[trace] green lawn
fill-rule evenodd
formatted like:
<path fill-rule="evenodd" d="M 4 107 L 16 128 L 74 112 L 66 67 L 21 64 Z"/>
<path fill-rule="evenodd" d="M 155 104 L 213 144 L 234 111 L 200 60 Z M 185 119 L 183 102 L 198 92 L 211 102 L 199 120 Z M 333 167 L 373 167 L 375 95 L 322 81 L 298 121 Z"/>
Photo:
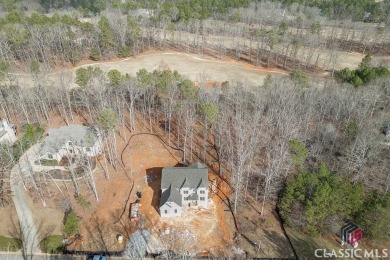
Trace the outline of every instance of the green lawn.
<path fill-rule="evenodd" d="M 51 235 L 53 236 L 48 236 L 41 241 L 40 246 L 42 251 L 46 253 L 61 253 L 63 249 L 63 242 L 62 244 L 63 237 L 58 235 Z"/>
<path fill-rule="evenodd" d="M 1 236 L 0 237 L 0 251 L 18 251 L 20 248 L 20 242 L 18 239 Z"/>
<path fill-rule="evenodd" d="M 40 161 L 41 165 L 46 166 L 58 166 L 58 162 L 55 160 L 49 160 L 43 159 Z"/>

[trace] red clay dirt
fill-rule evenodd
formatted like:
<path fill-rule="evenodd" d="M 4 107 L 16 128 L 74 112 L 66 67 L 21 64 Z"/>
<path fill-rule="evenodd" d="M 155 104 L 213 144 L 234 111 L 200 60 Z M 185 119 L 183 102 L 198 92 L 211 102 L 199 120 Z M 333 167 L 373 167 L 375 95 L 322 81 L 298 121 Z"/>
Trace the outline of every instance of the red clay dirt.
<path fill-rule="evenodd" d="M 181 152 L 167 146 L 156 136 L 145 134 L 134 136 L 128 144 L 129 137 L 137 133 L 130 133 L 126 127 L 118 127 L 116 136 L 118 157 L 123 159 L 123 165 L 116 168 L 108 166 L 110 179 L 106 178 L 103 170 L 104 160 L 100 156 L 94 175 L 98 193 L 98 201 L 82 179 L 79 180 L 80 194 L 90 205 L 84 208 L 79 204 L 74 196 L 74 188 L 71 181 L 47 181 L 43 192 L 47 206 L 43 206 L 35 190 L 30 187 L 30 203 L 34 218 L 43 236 L 62 233 L 62 226 L 64 215 L 63 201 L 69 200 L 73 209 L 82 220 L 79 230 L 80 238 L 73 241 L 72 237 L 68 238 L 71 243 L 67 250 L 96 251 L 122 251 L 130 234 L 138 228 L 129 218 L 129 205 L 137 199 L 136 191 L 142 191 L 142 196 L 140 209 L 141 215 L 140 222 L 144 221 L 142 228 L 149 229 L 156 233 L 167 225 L 175 226 L 178 234 L 187 230 L 191 230 L 197 238 L 193 248 L 197 250 L 211 252 L 216 255 L 225 250 L 232 236 L 232 231 L 227 231 L 222 201 L 216 196 L 211 197 L 212 208 L 204 212 L 198 212 L 194 215 L 189 211 L 186 220 L 182 219 L 161 221 L 157 210 L 160 194 L 160 178 L 162 166 L 175 166 L 181 162 Z M 66 125 L 65 121 L 57 115 L 52 114 L 49 122 L 43 126 L 46 130 Z M 10 236 L 7 221 L 3 221 L 0 227 L 0 235 Z M 8 219 L 12 216 L 10 209 L 0 209 L 0 215 Z M 82 117 L 75 115 L 73 124 L 84 124 L 89 123 Z M 116 237 L 120 234 L 124 236 L 124 242 L 119 244 Z M 148 175 L 154 177 L 154 182 L 148 184 Z M 118 133 L 126 134 L 126 140 Z"/>

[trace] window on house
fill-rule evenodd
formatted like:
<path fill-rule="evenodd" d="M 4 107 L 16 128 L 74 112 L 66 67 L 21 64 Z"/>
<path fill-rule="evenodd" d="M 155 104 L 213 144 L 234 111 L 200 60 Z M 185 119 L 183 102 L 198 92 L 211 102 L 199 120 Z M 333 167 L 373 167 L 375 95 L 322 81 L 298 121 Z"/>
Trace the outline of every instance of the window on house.
<path fill-rule="evenodd" d="M 205 191 L 204 190 L 200 190 L 200 194 L 205 194 Z"/>
<path fill-rule="evenodd" d="M 183 192 L 184 194 L 188 194 L 188 190 L 184 190 Z"/>
<path fill-rule="evenodd" d="M 164 210 L 164 213 L 167 214 L 169 212 L 166 210 Z"/>
<path fill-rule="evenodd" d="M 201 202 L 202 201 L 205 201 L 205 197 L 200 197 Z"/>
<path fill-rule="evenodd" d="M 69 141 L 68 144 L 70 146 L 72 146 L 73 145 L 71 141 Z"/>
<path fill-rule="evenodd" d="M 184 197 L 184 200 L 189 200 L 189 197 Z"/>
<path fill-rule="evenodd" d="M 48 158 L 51 159 L 53 159 L 53 155 L 52 154 L 48 154 Z"/>
<path fill-rule="evenodd" d="M 91 150 L 91 148 L 86 148 L 86 152 L 90 152 Z"/>
<path fill-rule="evenodd" d="M 175 208 L 174 213 L 177 213 L 177 209 L 176 210 Z"/>

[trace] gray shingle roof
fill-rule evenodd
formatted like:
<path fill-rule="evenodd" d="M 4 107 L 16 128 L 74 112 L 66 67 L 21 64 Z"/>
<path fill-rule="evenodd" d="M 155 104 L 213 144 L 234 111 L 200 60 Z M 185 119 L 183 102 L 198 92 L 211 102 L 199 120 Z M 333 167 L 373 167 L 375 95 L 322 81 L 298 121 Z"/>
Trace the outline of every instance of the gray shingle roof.
<path fill-rule="evenodd" d="M 167 202 L 173 202 L 177 204 L 178 206 L 182 206 L 182 196 L 179 191 L 177 191 L 174 187 L 173 189 L 171 185 L 169 188 L 162 193 L 160 202 L 160 206 L 164 205 Z"/>
<path fill-rule="evenodd" d="M 166 167 L 162 169 L 161 189 L 168 189 L 171 185 L 175 188 L 197 188 L 201 187 L 206 188 L 208 187 L 208 170 L 206 166 L 198 162 L 188 167 Z"/>
<path fill-rule="evenodd" d="M 207 168 L 205 165 L 199 162 L 197 162 L 193 164 L 188 167 L 193 168 L 200 169 Z"/>
<path fill-rule="evenodd" d="M 175 202 L 177 205 L 182 206 L 182 196 L 178 190 L 178 189 L 183 188 L 208 188 L 208 168 L 204 165 L 198 162 L 188 167 L 167 167 L 163 168 L 162 172 L 161 189 L 167 189 L 162 193 L 160 203 L 160 207 L 167 202 Z M 197 200 L 198 198 L 197 194 L 191 194 L 189 200 Z"/>
<path fill-rule="evenodd" d="M 45 138 L 40 151 L 41 154 L 54 153 L 58 151 L 63 147 L 66 142 L 71 141 L 75 146 L 88 147 L 93 146 L 96 141 L 98 137 L 98 133 L 96 128 L 92 126 L 72 125 L 73 124 L 54 129 L 49 129 L 49 135 Z"/>
<path fill-rule="evenodd" d="M 189 201 L 190 200 L 198 200 L 198 196 L 199 198 L 198 194 L 194 193 L 192 194 L 187 197 Z"/>

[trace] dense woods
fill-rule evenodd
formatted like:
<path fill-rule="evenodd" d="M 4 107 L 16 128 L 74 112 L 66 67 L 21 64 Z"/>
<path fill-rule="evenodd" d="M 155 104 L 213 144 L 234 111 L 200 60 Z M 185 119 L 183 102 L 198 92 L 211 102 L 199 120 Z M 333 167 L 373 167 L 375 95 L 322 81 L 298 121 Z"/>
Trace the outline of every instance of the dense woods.
<path fill-rule="evenodd" d="M 50 70 L 58 66 L 65 66 L 69 63 L 75 64 L 84 59 L 100 60 L 109 58 L 135 56 L 149 47 L 164 48 L 176 48 L 183 51 L 210 54 L 222 58 L 228 56 L 247 61 L 256 65 L 273 66 L 288 69 L 305 69 L 314 70 L 320 68 L 335 69 L 340 61 L 340 51 L 354 51 L 373 54 L 388 54 L 390 50 L 389 28 L 385 26 L 388 21 L 381 23 L 365 23 L 346 20 L 339 21 L 326 18 L 317 7 L 310 7 L 310 3 L 304 8 L 296 4 L 286 5 L 278 2 L 258 1 L 174 1 L 165 2 L 151 1 L 146 2 L 128 1 L 124 2 L 99 0 L 99 5 L 89 1 L 45 1 L 39 2 L 3 1 L 4 16 L 0 20 L 1 73 L 22 69 L 29 72 L 40 70 Z M 385 1 L 374 4 L 384 8 L 389 4 Z"/>
<path fill-rule="evenodd" d="M 117 123 L 128 126 L 133 130 L 142 129 L 143 124 L 152 134 L 163 130 L 169 143 L 182 149 L 184 160 L 193 161 L 197 158 L 210 164 L 218 160 L 220 175 L 228 179 L 234 191 L 234 209 L 239 208 L 242 200 L 249 194 L 262 203 L 277 199 L 287 178 L 297 171 L 306 171 L 320 167 L 324 177 L 319 173 L 318 178 L 334 178 L 329 180 L 338 192 L 330 190 L 324 195 L 330 202 L 328 195 L 343 197 L 342 210 L 346 210 L 344 201 L 353 198 L 350 203 L 358 198 L 351 185 L 361 185 L 368 194 L 372 191 L 382 194 L 387 192 L 389 187 L 389 166 L 388 149 L 382 145 L 384 137 L 380 131 L 381 123 L 387 118 L 390 104 L 388 96 L 390 89 L 389 80 L 381 79 L 366 87 L 357 89 L 346 86 L 342 87 L 336 84 L 323 89 L 309 86 L 304 89 L 293 83 L 289 77 L 273 78 L 268 86 L 246 86 L 239 82 L 226 83 L 222 88 L 195 87 L 192 82 L 175 72 L 165 70 L 150 72 L 141 69 L 135 77 L 120 75 L 118 81 L 111 78 L 118 72 L 109 71 L 110 77 L 99 72 L 93 75 L 86 84 L 69 92 L 61 86 L 46 85 L 22 91 L 20 87 L 3 88 L 3 106 L 6 116 L 19 125 L 30 122 L 43 124 L 54 115 L 60 115 L 66 122 L 71 122 L 74 114 L 84 114 L 91 122 L 104 128 L 107 141 L 107 156 L 111 164 L 115 165 L 117 160 L 112 143 L 112 131 Z M 353 213 L 331 212 L 325 207 L 326 215 L 314 213 L 316 226 L 307 227 L 313 233 L 332 217 L 346 217 Z M 22 110 L 15 108 L 18 101 L 23 100 Z M 301 179 L 316 173 L 303 173 Z M 351 209 L 356 211 L 360 208 L 352 204 Z M 388 206 L 383 206 L 384 213 L 389 211 Z M 325 162 L 329 167 L 323 166 L 318 162 Z M 287 186 L 287 194 L 292 187 Z"/>
<path fill-rule="evenodd" d="M 371 66 L 371 58 L 368 54 L 362 61 L 358 69 L 350 71 L 352 70 L 346 68 L 340 71 L 335 74 L 336 79 L 342 82 L 347 82 L 351 84 L 356 87 L 361 85 L 366 84 L 371 81 L 381 77 L 384 78 L 390 76 L 390 71 L 385 67 L 381 66 L 375 67 Z"/>
<path fill-rule="evenodd" d="M 66 123 L 72 123 L 74 115 L 82 115 L 92 124 L 98 125 L 105 137 L 105 158 L 116 168 L 119 159 L 115 147 L 115 133 L 122 135 L 116 125 L 126 126 L 133 132 L 141 130 L 161 134 L 167 143 L 182 150 L 184 163 L 199 160 L 216 167 L 219 175 L 228 182 L 232 190 L 233 212 L 238 214 L 241 203 L 249 196 L 262 204 L 262 212 L 268 202 L 278 202 L 283 219 L 287 225 L 304 230 L 311 234 L 321 234 L 332 224 L 352 220 L 363 227 L 372 239 L 389 239 L 390 213 L 389 191 L 390 183 L 390 153 L 380 129 L 390 115 L 390 89 L 389 72 L 385 64 L 372 64 L 368 55 L 356 70 L 346 69 L 337 72 L 340 51 L 354 51 L 366 54 L 390 54 L 389 12 L 390 4 L 388 0 L 378 3 L 369 0 L 353 1 L 249 1 L 245 0 L 217 1 L 111 1 L 105 0 L 83 1 L 4 1 L 0 3 L 5 15 L 0 20 L 0 107 L 4 116 L 19 127 L 26 126 L 21 141 L 11 147 L 3 145 L 0 152 L 2 168 L 10 170 L 27 146 L 25 142 L 34 143 L 42 132 L 38 125 L 44 125 L 54 116 L 60 116 Z M 105 72 L 96 67 L 84 67 L 77 70 L 75 82 L 79 87 L 70 89 L 65 78 L 52 85 L 39 76 L 49 71 L 88 59 L 95 61 L 121 57 L 135 56 L 150 48 L 162 49 L 167 48 L 212 55 L 222 59 L 228 56 L 257 65 L 282 68 L 291 72 L 288 76 L 269 76 L 264 83 L 252 86 L 239 79 L 235 82 L 223 82 L 220 86 L 206 87 L 204 82 L 196 85 L 184 75 L 163 67 L 157 70 L 142 69 L 135 75 L 123 74 L 117 70 Z M 310 80 L 307 73 L 328 70 L 337 80 L 328 79 L 326 87 Z M 19 72 L 34 74 L 34 87 L 27 88 L 14 82 Z M 353 19 L 340 22 L 341 18 Z M 305 6 L 295 4 L 304 2 Z"/>
<path fill-rule="evenodd" d="M 348 18 L 354 20 L 369 22 L 377 22 L 388 21 L 389 17 L 388 16 L 390 9 L 390 2 L 386 0 L 382 2 L 383 1 L 361 0 L 332 0 L 328 1 L 316 0 L 276 0 L 288 6 L 294 3 L 303 4 L 307 6 L 316 7 L 320 8 L 321 12 L 332 19 L 344 19 Z"/>

